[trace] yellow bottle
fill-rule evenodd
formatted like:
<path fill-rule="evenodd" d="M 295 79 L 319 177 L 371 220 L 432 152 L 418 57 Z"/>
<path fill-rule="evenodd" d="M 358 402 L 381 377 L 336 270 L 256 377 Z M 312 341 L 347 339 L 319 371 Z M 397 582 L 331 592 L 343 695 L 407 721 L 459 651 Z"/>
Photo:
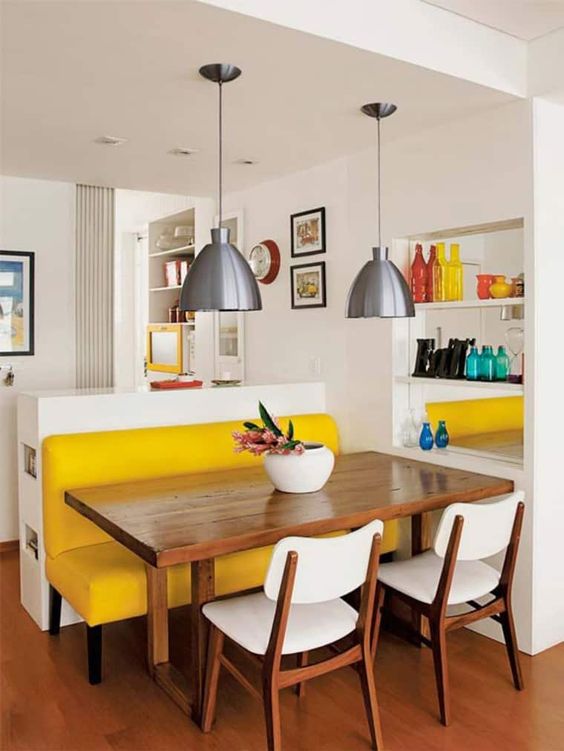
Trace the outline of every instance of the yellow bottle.
<path fill-rule="evenodd" d="M 447 300 L 447 278 L 448 266 L 445 253 L 445 244 L 439 241 L 436 245 L 436 256 L 433 266 L 433 268 L 434 302 L 441 302 Z"/>
<path fill-rule="evenodd" d="M 446 299 L 455 301 L 463 299 L 463 267 L 460 258 L 460 247 L 458 243 L 451 243 L 450 248 L 450 257 L 447 268 L 447 287 L 446 291 L 447 297 Z"/>

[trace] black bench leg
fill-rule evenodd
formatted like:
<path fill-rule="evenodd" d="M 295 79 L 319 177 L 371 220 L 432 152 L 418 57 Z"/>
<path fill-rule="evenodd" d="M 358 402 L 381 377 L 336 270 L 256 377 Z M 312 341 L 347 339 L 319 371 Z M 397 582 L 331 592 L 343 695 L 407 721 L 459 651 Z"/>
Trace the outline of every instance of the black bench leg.
<path fill-rule="evenodd" d="M 87 631 L 88 665 L 89 684 L 94 685 L 99 684 L 102 679 L 102 625 L 93 626 L 93 627 L 86 625 Z"/>
<path fill-rule="evenodd" d="M 49 620 L 49 633 L 52 635 L 58 635 L 60 630 L 61 608 L 62 599 L 61 594 L 50 585 L 49 588 L 50 605 Z"/>

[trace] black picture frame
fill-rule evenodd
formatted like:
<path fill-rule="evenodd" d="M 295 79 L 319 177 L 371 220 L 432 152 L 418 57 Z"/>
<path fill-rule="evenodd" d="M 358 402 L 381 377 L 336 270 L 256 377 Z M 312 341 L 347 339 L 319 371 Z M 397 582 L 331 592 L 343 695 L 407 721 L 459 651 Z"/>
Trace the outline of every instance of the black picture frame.
<path fill-rule="evenodd" d="M 30 356 L 34 355 L 35 333 L 34 321 L 35 273 L 35 253 L 31 251 L 20 251 L 0 250 L 0 327 L 4 318 L 4 313 L 2 309 L 2 299 L 10 289 L 7 285 L 2 286 L 2 263 L 20 260 L 24 262 L 27 258 L 27 283 L 24 290 L 25 275 L 24 268 L 22 268 L 22 299 L 18 301 L 23 307 L 24 314 L 27 313 L 27 317 L 21 314 L 23 328 L 24 340 L 28 346 L 24 349 L 15 348 L 10 350 L 0 349 L 0 357 L 9 357 Z"/>
<path fill-rule="evenodd" d="M 291 308 L 296 310 L 316 308 L 325 308 L 327 305 L 326 282 L 326 265 L 324 261 L 314 263 L 300 264 L 290 267 L 291 301 Z M 296 299 L 296 281 L 295 277 L 299 270 L 303 271 L 307 269 L 318 270 L 319 276 L 319 300 L 312 303 L 308 303 L 307 298 L 303 298 L 306 302 L 302 303 Z"/>
<path fill-rule="evenodd" d="M 293 214 L 290 216 L 291 229 L 291 257 L 297 258 L 326 253 L 326 245 L 325 206 Z M 313 220 L 317 213 L 320 225 L 319 236 L 319 241 L 313 245 L 314 250 L 301 249 L 298 245 L 297 240 L 299 220 L 303 222 L 310 214 Z"/>

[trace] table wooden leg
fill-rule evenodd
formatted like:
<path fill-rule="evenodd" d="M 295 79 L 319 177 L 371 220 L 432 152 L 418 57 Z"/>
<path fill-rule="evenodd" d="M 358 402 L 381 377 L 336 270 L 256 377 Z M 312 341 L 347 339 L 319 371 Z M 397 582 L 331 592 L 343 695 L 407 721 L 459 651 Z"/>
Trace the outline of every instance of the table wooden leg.
<path fill-rule="evenodd" d="M 413 515 L 411 518 L 411 548 L 412 556 L 418 555 L 428 550 L 431 546 L 431 515 L 427 513 Z M 412 610 L 412 626 L 416 634 L 421 634 L 429 639 L 430 636 L 430 629 L 427 619 Z M 417 643 L 421 644 L 419 639 Z"/>
<path fill-rule="evenodd" d="M 146 568 L 148 608 L 147 617 L 147 655 L 149 671 L 152 675 L 156 666 L 169 661 L 168 607 L 167 590 L 167 569 L 159 569 L 147 564 Z"/>
<path fill-rule="evenodd" d="M 192 718 L 202 727 L 203 691 L 204 687 L 207 652 L 207 623 L 201 612 L 202 605 L 214 599 L 215 593 L 215 583 L 214 562 L 213 558 L 199 561 L 192 562 L 191 567 L 191 650 L 193 687 Z"/>
<path fill-rule="evenodd" d="M 411 517 L 411 549 L 412 555 L 417 555 L 429 549 L 431 545 L 431 518 L 429 513 L 424 513 L 420 514 L 416 514 Z"/>
<path fill-rule="evenodd" d="M 153 679 L 182 710 L 188 714 L 190 710 L 190 697 L 188 687 L 184 678 L 180 673 L 169 661 L 168 606 L 167 587 L 167 568 L 159 569 L 147 564 L 146 569 L 148 602 L 147 623 L 147 656 L 149 672 Z"/>

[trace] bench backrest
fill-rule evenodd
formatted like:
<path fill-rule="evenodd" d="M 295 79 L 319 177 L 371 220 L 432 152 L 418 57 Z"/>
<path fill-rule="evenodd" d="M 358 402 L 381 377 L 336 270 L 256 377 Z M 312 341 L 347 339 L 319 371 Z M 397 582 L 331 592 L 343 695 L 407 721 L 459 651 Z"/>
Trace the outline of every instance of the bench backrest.
<path fill-rule="evenodd" d="M 108 535 L 64 503 L 64 492 L 68 489 L 216 470 L 220 471 L 258 465 L 263 460 L 247 453 L 236 454 L 233 449 L 232 431 L 241 430 L 242 420 L 228 422 L 48 436 L 44 441 L 42 451 L 44 538 L 47 555 L 53 558 L 65 551 L 108 541 Z M 302 440 L 322 442 L 338 454 L 339 445 L 337 426 L 332 418 L 325 414 L 293 416 L 296 436 Z M 288 418 L 281 418 L 284 427 Z"/>
<path fill-rule="evenodd" d="M 499 397 L 442 402 L 430 402 L 426 404 L 426 411 L 435 431 L 439 420 L 446 420 L 447 428 L 451 438 L 491 432 L 515 430 L 522 430 L 524 422 L 523 413 L 523 396 L 514 396 L 512 397 Z"/>

